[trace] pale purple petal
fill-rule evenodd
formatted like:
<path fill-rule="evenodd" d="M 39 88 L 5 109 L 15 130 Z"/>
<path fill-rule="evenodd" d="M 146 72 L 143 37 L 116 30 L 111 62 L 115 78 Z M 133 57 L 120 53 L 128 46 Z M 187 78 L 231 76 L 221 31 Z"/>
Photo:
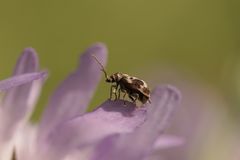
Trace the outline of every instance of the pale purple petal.
<path fill-rule="evenodd" d="M 15 87 L 27 84 L 28 83 L 30 83 L 35 80 L 41 79 L 47 76 L 47 72 L 43 71 L 45 72 L 41 72 L 29 73 L 20 75 L 11 77 L 7 79 L 3 80 L 0 81 L 0 92 L 5 92 L 9 90 L 14 88 Z"/>
<path fill-rule="evenodd" d="M 136 106 L 131 103 L 126 103 L 126 106 L 124 106 L 124 101 L 121 100 L 117 101 L 111 101 L 109 100 L 104 103 L 98 108 L 94 111 L 83 115 L 73 119 L 61 125 L 56 129 L 52 132 L 46 140 L 50 145 L 55 147 L 53 148 L 58 148 L 59 155 L 66 153 L 72 149 L 77 148 L 82 148 L 88 145 L 94 144 L 103 138 L 109 135 L 117 133 L 127 133 L 131 132 L 144 123 L 147 114 L 145 108 L 136 108 Z"/>
<path fill-rule="evenodd" d="M 28 48 L 24 49 L 24 50 L 17 63 L 14 71 L 14 75 L 19 75 L 24 73 L 28 73 L 35 72 L 39 70 L 39 66 L 38 57 L 36 51 L 32 48 Z"/>
<path fill-rule="evenodd" d="M 44 72 L 41 72 L 37 73 L 29 73 L 17 76 L 14 77 L 10 79 L 10 82 L 6 83 L 1 83 L 7 85 L 9 88 L 14 87 L 28 83 L 29 83 L 35 80 L 37 82 L 34 82 L 34 86 L 30 94 L 30 98 L 29 98 L 26 106 L 21 106 L 17 104 L 14 100 L 12 102 L 13 106 L 3 106 L 3 104 L 0 104 L 0 159 L 10 159 L 12 153 L 13 141 L 16 128 L 20 126 L 23 122 L 23 120 L 27 120 L 27 116 L 29 115 L 24 108 L 24 107 L 28 107 L 33 106 L 33 99 L 37 89 L 39 79 L 44 79 L 48 73 Z M 13 107 L 17 107 L 16 108 L 15 112 L 13 108 Z M 20 107 L 23 110 L 21 111 Z"/>
<path fill-rule="evenodd" d="M 104 66 L 106 64 L 107 54 L 107 50 L 104 44 L 98 43 L 93 45 L 85 51 L 85 53 L 81 56 L 80 60 L 80 64 L 76 71 L 69 75 L 69 77 L 63 81 L 63 82 L 55 92 L 45 110 L 41 124 L 41 130 L 45 132 L 51 130 L 55 126 L 60 123 L 77 115 L 81 114 L 85 112 L 101 77 L 102 73 L 99 66 L 93 58 L 92 55 L 93 54 L 100 60 Z"/>
<path fill-rule="evenodd" d="M 15 68 L 14 75 L 28 74 L 30 78 L 33 74 L 37 74 L 34 76 L 39 76 L 38 79 L 40 79 L 41 80 L 34 82 L 36 83 L 29 83 L 15 88 L 7 92 L 6 93 L 3 104 L 5 112 L 9 113 L 10 115 L 14 117 L 16 121 L 23 118 L 27 113 L 29 116 L 29 111 L 32 111 L 34 105 L 33 105 L 37 98 L 37 96 L 33 96 L 39 94 L 43 78 L 48 73 L 44 72 L 39 73 L 41 74 L 35 73 L 32 72 L 37 72 L 39 69 L 38 62 L 38 58 L 35 51 L 31 48 L 28 48 L 24 50 L 22 55 L 19 59 Z M 26 79 L 20 79 L 23 81 Z"/>
<path fill-rule="evenodd" d="M 147 121 L 139 129 L 134 132 L 126 134 L 117 134 L 106 138 L 96 147 L 96 151 L 92 159 L 93 160 L 123 160 L 121 159 L 128 160 L 141 160 L 145 159 L 147 155 L 151 153 L 153 147 L 159 135 L 161 135 L 165 129 L 168 124 L 170 118 L 172 114 L 179 102 L 180 96 L 179 92 L 175 88 L 168 86 L 160 87 L 156 88 L 152 96 L 152 104 L 148 106 L 148 112 Z"/>
<path fill-rule="evenodd" d="M 161 135 L 155 142 L 153 148 L 154 146 L 152 153 L 144 160 L 166 160 L 169 158 L 165 159 L 165 158 L 163 154 L 164 151 L 169 151 L 171 153 L 175 150 L 173 149 L 181 148 L 186 144 L 185 139 L 176 136 L 165 134 L 163 135 Z"/>
<path fill-rule="evenodd" d="M 154 146 L 153 145 L 155 151 L 163 149 L 169 149 L 167 148 L 178 147 L 184 145 L 185 141 L 184 139 L 176 136 L 170 135 L 164 134 L 166 135 L 162 135 L 155 141 Z"/>
<path fill-rule="evenodd" d="M 1 107 L 0 114 L 0 146 L 8 146 L 8 151 L 1 151 L 1 153 L 6 152 L 2 154 L 11 154 L 13 148 L 12 143 L 15 137 L 18 128 L 21 127 L 28 118 L 32 109 L 35 100 L 36 100 L 40 87 L 39 83 L 46 77 L 47 73 L 45 72 L 38 72 L 38 60 L 35 53 L 33 49 L 26 49 L 21 57 L 20 57 L 15 69 L 14 74 L 15 76 L 7 80 L 0 82 L 0 83 L 5 85 L 5 89 L 10 88 L 12 89 L 7 90 Z"/>
<path fill-rule="evenodd" d="M 29 124 L 29 125 L 24 126 L 21 131 L 21 132 L 18 133 L 16 137 L 16 145 L 15 143 L 16 150 L 16 154 L 17 160 L 61 160 L 61 158 L 59 158 L 55 159 L 53 154 L 51 153 L 55 150 L 54 149 L 50 149 L 48 153 L 44 152 L 43 151 L 38 145 L 36 140 L 37 136 L 38 128 L 36 125 Z"/>
<path fill-rule="evenodd" d="M 17 160 L 37 160 L 36 157 L 37 154 L 39 158 L 39 153 L 37 150 L 35 138 L 37 130 L 37 126 L 35 126 L 29 123 L 29 124 L 24 126 L 21 130 L 21 132 L 18 132 L 17 136 L 16 137 L 15 148 L 16 146 L 16 154 Z M 44 160 L 46 160 L 45 158 Z"/>

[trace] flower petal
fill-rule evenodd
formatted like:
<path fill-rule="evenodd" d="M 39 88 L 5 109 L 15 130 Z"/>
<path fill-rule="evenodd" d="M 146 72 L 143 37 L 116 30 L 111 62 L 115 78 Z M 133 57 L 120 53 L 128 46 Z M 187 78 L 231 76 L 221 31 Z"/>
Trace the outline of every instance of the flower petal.
<path fill-rule="evenodd" d="M 13 75 L 15 76 L 20 75 L 25 73 L 29 73 L 38 71 L 38 59 L 35 50 L 31 48 L 26 48 L 23 52 L 23 53 L 18 60 L 18 61 L 15 68 L 14 73 Z M 16 86 L 23 84 L 28 83 L 28 77 L 23 77 L 19 78 L 17 77 L 16 76 L 17 80 L 16 82 L 15 79 L 8 79 L 1 82 L 0 83 L 0 91 L 3 91 Z M 31 82 L 32 81 L 30 77 L 29 82 Z M 15 78 L 14 76 L 13 78 Z"/>
<path fill-rule="evenodd" d="M 21 132 L 18 132 L 17 136 L 16 134 L 16 145 L 15 143 L 16 151 L 16 159 L 19 160 L 37 160 L 36 157 L 37 154 L 39 157 L 39 153 L 36 149 L 35 139 L 37 134 L 37 126 L 33 125 L 29 123 L 22 128 Z M 46 160 L 45 158 L 44 160 Z"/>
<path fill-rule="evenodd" d="M 107 57 L 107 50 L 104 44 L 97 43 L 86 50 L 84 54 L 82 55 L 80 60 L 80 64 L 76 71 L 74 72 L 66 79 L 62 83 L 55 92 L 50 101 L 44 112 L 41 124 L 41 128 L 46 132 L 51 129 L 58 124 L 75 116 L 85 112 L 86 109 L 96 88 L 102 74 L 102 73 L 98 65 L 93 58 L 92 54 L 96 55 L 103 65 L 105 65 Z"/>
<path fill-rule="evenodd" d="M 27 124 L 29 125 L 24 126 L 22 130 L 17 134 L 16 138 L 16 142 L 15 146 L 17 150 L 16 151 L 16 159 L 19 160 L 56 160 L 61 160 L 61 158 L 58 158 L 56 159 L 52 153 L 53 149 L 50 149 L 48 153 L 44 152 L 42 152 L 41 148 L 38 148 L 39 146 L 36 141 L 38 129 L 37 125 Z"/>
<path fill-rule="evenodd" d="M 168 135 L 164 134 L 166 135 L 162 135 L 155 141 L 154 145 L 154 149 L 155 151 L 163 149 L 166 149 L 174 147 L 182 146 L 184 143 L 184 139 L 176 136 L 170 135 Z"/>
<path fill-rule="evenodd" d="M 108 137 L 104 140 L 96 147 L 96 151 L 92 159 L 93 160 L 123 160 L 121 159 L 128 160 L 143 160 L 152 150 L 152 148 L 157 139 L 160 133 L 161 135 L 168 124 L 168 122 L 179 101 L 180 97 L 179 91 L 174 88 L 169 86 L 161 87 L 156 88 L 152 96 L 152 104 L 149 108 L 148 112 L 147 121 L 139 129 L 134 132 L 126 134 L 121 134 L 113 135 Z"/>
<path fill-rule="evenodd" d="M 28 48 L 24 49 L 24 50 L 17 63 L 14 71 L 14 75 L 19 75 L 24 73 L 28 73 L 35 72 L 39 70 L 39 66 L 38 57 L 36 51 L 32 48 Z"/>
<path fill-rule="evenodd" d="M 5 92 L 9 90 L 19 86 L 26 85 L 27 83 L 31 83 L 32 81 L 45 78 L 47 76 L 47 72 L 43 71 L 42 72 L 28 73 L 20 75 L 14 76 L 10 78 L 0 81 L 0 92 Z"/>
<path fill-rule="evenodd" d="M 13 135 L 16 131 L 15 132 L 16 127 L 19 127 L 20 123 L 24 122 L 19 120 L 22 119 L 26 119 L 25 115 L 26 113 L 26 109 L 24 109 L 24 107 L 28 107 L 28 105 L 24 106 L 22 106 L 13 100 L 12 101 L 12 105 L 14 106 L 9 106 L 1 104 L 0 109 L 0 159 L 10 159 L 12 153 L 13 139 Z M 28 83 L 30 83 L 34 80 L 42 79 L 46 76 L 46 72 L 41 72 L 37 73 L 29 73 L 13 77 L 9 79 L 2 81 L 0 81 L 0 86 L 2 85 L 4 86 L 4 90 L 12 88 L 21 85 Z M 28 100 L 28 101 L 29 107 L 33 101 Z M 13 107 L 16 107 L 16 110 L 14 111 Z M 31 97 L 35 94 L 30 94 Z M 11 89 L 14 90 L 16 89 Z"/>
<path fill-rule="evenodd" d="M 11 149 L 13 149 L 12 143 L 18 130 L 28 119 L 30 115 L 33 108 L 35 102 L 39 93 L 40 87 L 44 78 L 46 77 L 47 73 L 45 72 L 38 72 L 38 60 L 36 54 L 34 50 L 30 48 L 25 49 L 22 55 L 19 59 L 17 64 L 15 68 L 14 74 L 15 76 L 7 80 L 1 82 L 0 86 L 4 86 L 3 89 L 5 90 L 11 88 L 11 90 L 7 90 L 2 105 L 0 112 L 0 147 L 5 145 L 9 146 L 8 152 L 9 150 L 11 154 Z M 8 151 L 2 151 L 4 155 Z M 32 81 L 36 79 L 38 81 Z"/>
<path fill-rule="evenodd" d="M 126 103 L 127 106 L 124 106 L 124 101 L 121 100 L 117 101 L 111 101 L 109 100 L 104 103 L 98 108 L 94 111 L 78 117 L 71 120 L 61 125 L 54 130 L 50 135 L 46 141 L 59 150 L 58 154 L 60 157 L 65 153 L 76 147 L 81 148 L 96 143 L 100 140 L 106 136 L 116 133 L 126 133 L 131 132 L 144 123 L 147 114 L 145 108 L 136 108 L 136 106 L 131 103 Z"/>
<path fill-rule="evenodd" d="M 16 118 L 16 121 L 22 119 L 25 115 L 25 119 L 27 119 L 26 115 L 30 116 L 32 110 L 35 102 L 36 101 L 39 94 L 43 79 L 44 76 L 46 76 L 46 72 L 41 72 L 40 77 L 37 79 L 41 79 L 39 81 L 35 81 L 35 83 L 29 83 L 15 88 L 7 92 L 5 97 L 4 100 L 3 107 L 4 105 L 5 112 L 7 112 L 15 118 Z M 31 73 L 36 72 L 39 70 L 38 58 L 36 53 L 34 49 L 30 48 L 26 48 L 23 52 L 23 53 L 20 57 L 15 68 L 14 73 L 15 76 L 28 73 L 31 75 Z M 16 82 L 21 82 L 20 80 Z"/>
<path fill-rule="evenodd" d="M 152 153 L 144 160 L 164 160 L 166 159 L 163 154 L 164 151 L 170 151 L 171 154 L 177 147 L 182 148 L 185 144 L 185 139 L 183 138 L 172 135 L 169 135 L 165 134 L 160 136 L 159 136 L 157 140 L 155 142 L 153 148 L 154 146 Z M 169 149 L 171 150 L 168 150 Z"/>

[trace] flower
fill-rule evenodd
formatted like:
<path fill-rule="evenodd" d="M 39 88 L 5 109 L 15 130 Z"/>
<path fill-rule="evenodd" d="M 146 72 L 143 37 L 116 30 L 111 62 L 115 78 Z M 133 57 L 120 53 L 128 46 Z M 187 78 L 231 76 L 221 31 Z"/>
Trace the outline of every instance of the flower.
<path fill-rule="evenodd" d="M 8 150 L 4 156 L 0 155 L 1 160 L 9 160 L 14 151 L 16 160 L 80 160 L 123 160 L 139 160 L 148 158 L 155 149 L 178 145 L 182 142 L 177 138 L 166 138 L 162 136 L 167 125 L 180 100 L 180 94 L 178 90 L 170 85 L 156 87 L 152 94 L 152 104 L 148 104 L 140 108 L 136 107 L 133 103 L 127 102 L 125 107 L 123 100 L 112 101 L 108 100 L 103 103 L 92 112 L 86 113 L 88 105 L 100 79 L 102 74 L 98 65 L 90 55 L 95 54 L 104 65 L 106 64 L 107 54 L 107 50 L 104 44 L 98 43 L 93 45 L 82 54 L 78 68 L 63 81 L 54 93 L 49 102 L 39 124 L 31 124 L 28 119 L 32 111 L 43 84 L 42 80 L 36 81 L 35 85 L 31 84 L 21 87 L 17 87 L 12 90 L 7 91 L 3 106 L 10 108 L 7 116 L 3 117 L 10 120 L 11 125 L 5 121 L 1 121 L 4 131 L 13 133 L 10 135 L 5 135 L 0 134 L 0 138 L 11 145 L 6 145 L 0 141 L 0 145 Z M 17 65 L 15 73 L 21 74 L 38 70 L 38 61 L 36 53 L 33 49 L 28 48 L 24 52 Z"/>

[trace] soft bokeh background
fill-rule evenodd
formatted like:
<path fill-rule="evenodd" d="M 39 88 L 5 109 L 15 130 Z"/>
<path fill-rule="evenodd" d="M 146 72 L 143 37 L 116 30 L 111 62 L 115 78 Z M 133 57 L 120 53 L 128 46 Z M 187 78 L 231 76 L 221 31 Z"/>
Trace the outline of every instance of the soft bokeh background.
<path fill-rule="evenodd" d="M 168 1 L 152 0 L 118 0 L 85 0 L 73 1 L 55 0 L 49 1 L 45 0 L 39 1 L 23 0 L 19 1 L 15 0 L 7 1 L 0 0 L 0 79 L 9 76 L 19 55 L 24 48 L 30 46 L 35 48 L 39 55 L 42 68 L 47 68 L 50 72 L 50 76 L 45 86 L 34 119 L 38 118 L 50 94 L 60 81 L 74 69 L 79 59 L 79 53 L 94 42 L 105 42 L 109 49 L 109 59 L 107 69 L 109 73 L 118 71 L 128 73 L 146 80 L 152 89 L 157 83 L 171 83 L 184 88 L 184 84 L 198 85 L 205 89 L 203 93 L 210 90 L 226 103 L 221 106 L 213 105 L 209 106 L 217 112 L 221 111 L 227 121 L 221 131 L 232 135 L 228 127 L 239 123 L 240 108 L 239 104 L 240 92 L 240 1 L 234 0 L 172 0 Z M 102 81 L 91 104 L 91 108 L 108 98 L 109 86 Z M 213 159 L 213 152 L 208 151 L 204 152 L 204 158 Z M 227 138 L 223 134 L 219 139 Z M 193 88 L 190 92 L 198 92 Z M 215 145 L 216 152 L 218 151 Z"/>

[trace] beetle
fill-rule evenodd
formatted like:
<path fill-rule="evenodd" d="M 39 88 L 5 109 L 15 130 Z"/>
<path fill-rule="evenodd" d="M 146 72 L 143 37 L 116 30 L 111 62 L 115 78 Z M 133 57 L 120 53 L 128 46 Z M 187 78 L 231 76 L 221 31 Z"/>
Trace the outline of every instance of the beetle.
<path fill-rule="evenodd" d="M 123 94 L 123 99 L 124 101 L 126 94 L 131 99 L 134 104 L 136 104 L 137 99 L 138 100 L 143 104 L 144 104 L 147 102 L 151 103 L 150 96 L 150 90 L 146 82 L 136 77 L 130 76 L 130 75 L 119 72 L 117 72 L 109 76 L 104 68 L 104 67 L 102 64 L 95 55 L 92 55 L 92 56 L 100 66 L 101 67 L 101 71 L 104 73 L 105 77 L 105 81 L 108 83 L 113 83 L 115 84 L 111 85 L 110 92 L 110 100 L 112 100 L 112 97 L 114 93 L 115 99 L 113 100 L 117 100 L 120 99 L 121 91 Z"/>

